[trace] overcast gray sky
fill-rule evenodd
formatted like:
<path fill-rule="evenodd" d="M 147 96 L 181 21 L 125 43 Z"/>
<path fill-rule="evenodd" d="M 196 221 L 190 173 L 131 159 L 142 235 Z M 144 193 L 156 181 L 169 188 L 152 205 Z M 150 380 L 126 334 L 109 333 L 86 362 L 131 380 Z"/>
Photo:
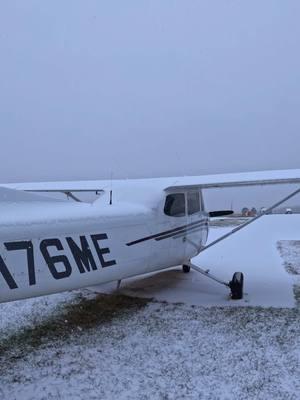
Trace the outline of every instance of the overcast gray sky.
<path fill-rule="evenodd" d="M 125 1 L 71 0 L 2 0 L 0 6 L 0 88 L 1 182 L 44 180 L 86 179 L 132 177 L 182 175 L 267 169 L 299 168 L 300 145 L 300 2 L 296 0 L 235 1 L 221 0 L 184 1 L 174 0 L 129 0 Z"/>

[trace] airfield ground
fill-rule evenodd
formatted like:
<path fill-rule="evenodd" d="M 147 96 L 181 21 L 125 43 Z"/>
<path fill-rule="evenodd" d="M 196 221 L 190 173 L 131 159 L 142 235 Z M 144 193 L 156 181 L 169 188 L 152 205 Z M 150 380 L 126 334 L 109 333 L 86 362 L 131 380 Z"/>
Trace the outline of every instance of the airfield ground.
<path fill-rule="evenodd" d="M 195 273 L 185 275 L 178 269 L 167 270 L 158 274 L 125 282 L 117 294 L 112 285 L 108 285 L 35 299 L 0 305 L 0 399 L 203 399 L 300 399 L 300 302 L 299 298 L 300 246 L 300 215 L 283 216 L 268 216 L 214 249 L 209 250 L 195 261 L 227 279 L 236 270 L 243 270 L 246 275 L 246 295 L 244 301 L 234 302 L 229 299 L 226 289 Z M 227 220 L 225 225 L 212 230 L 211 239 L 229 229 Z"/>

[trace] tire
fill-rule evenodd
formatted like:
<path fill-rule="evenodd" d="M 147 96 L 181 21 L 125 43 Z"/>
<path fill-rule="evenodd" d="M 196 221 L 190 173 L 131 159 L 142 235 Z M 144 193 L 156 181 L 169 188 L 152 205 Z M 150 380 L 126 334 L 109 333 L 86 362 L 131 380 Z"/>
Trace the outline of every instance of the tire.
<path fill-rule="evenodd" d="M 244 277 L 243 273 L 239 272 L 235 272 L 233 276 L 232 280 L 229 285 L 231 290 L 231 298 L 234 300 L 239 300 L 243 298 Z"/>
<path fill-rule="evenodd" d="M 185 265 L 182 266 L 183 273 L 189 273 L 191 268 L 189 267 L 191 266 Z"/>

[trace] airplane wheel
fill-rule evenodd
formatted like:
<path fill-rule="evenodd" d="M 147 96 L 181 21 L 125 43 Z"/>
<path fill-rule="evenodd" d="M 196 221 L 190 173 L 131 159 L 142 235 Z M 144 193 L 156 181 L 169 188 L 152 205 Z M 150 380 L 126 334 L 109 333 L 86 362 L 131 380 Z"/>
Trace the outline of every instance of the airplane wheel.
<path fill-rule="evenodd" d="M 189 267 L 191 266 L 185 265 L 182 266 L 183 273 L 189 273 L 191 268 Z"/>
<path fill-rule="evenodd" d="M 235 272 L 237 273 L 234 273 L 233 277 L 230 283 L 229 284 L 231 291 L 231 298 L 235 300 L 238 300 L 243 298 L 243 291 L 244 281 L 244 277 L 243 273 L 239 272 Z"/>

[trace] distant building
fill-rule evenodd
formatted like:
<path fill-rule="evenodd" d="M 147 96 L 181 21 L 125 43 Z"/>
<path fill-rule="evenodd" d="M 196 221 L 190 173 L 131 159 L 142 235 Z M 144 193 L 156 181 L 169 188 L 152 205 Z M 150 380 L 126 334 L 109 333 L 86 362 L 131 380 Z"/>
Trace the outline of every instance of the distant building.
<path fill-rule="evenodd" d="M 241 211 L 242 216 L 247 217 L 255 217 L 257 214 L 257 209 L 254 207 L 253 207 L 250 209 L 246 207 L 244 207 Z"/>

